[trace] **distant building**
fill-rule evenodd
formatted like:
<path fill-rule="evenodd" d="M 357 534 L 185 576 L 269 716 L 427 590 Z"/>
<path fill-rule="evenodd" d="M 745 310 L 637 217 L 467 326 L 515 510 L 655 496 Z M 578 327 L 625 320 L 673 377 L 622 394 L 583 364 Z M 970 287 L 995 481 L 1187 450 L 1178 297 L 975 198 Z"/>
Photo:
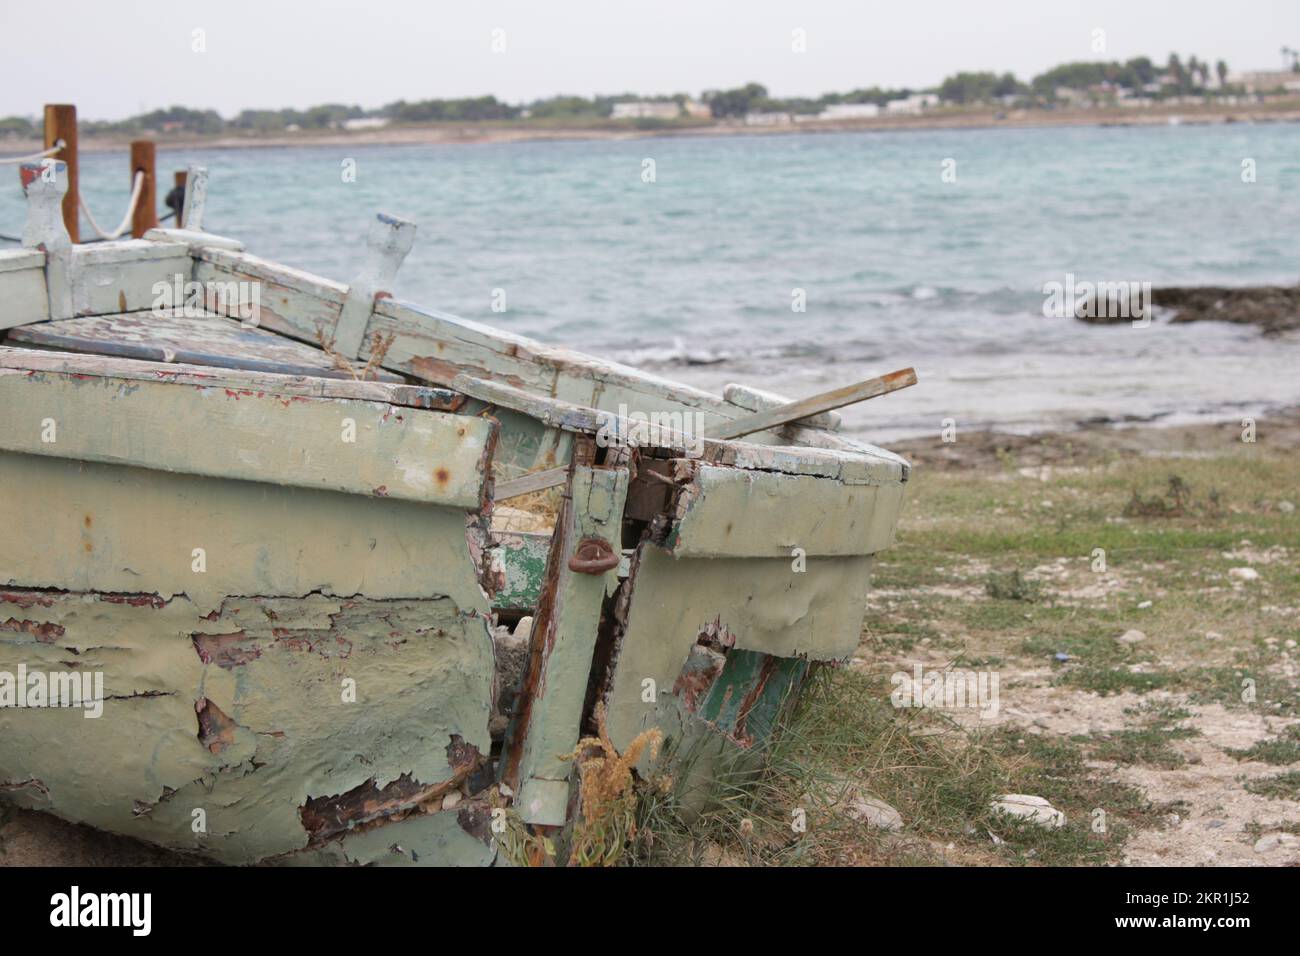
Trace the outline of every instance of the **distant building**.
<path fill-rule="evenodd" d="M 686 115 L 692 118 L 703 119 L 708 119 L 712 118 L 712 111 L 708 104 L 689 99 L 683 104 L 682 108 Z"/>
<path fill-rule="evenodd" d="M 1280 88 L 1290 92 L 1300 92 L 1300 73 L 1289 71 L 1248 71 L 1229 75 L 1226 81 L 1230 84 L 1243 86 L 1248 93 L 1265 93 L 1272 92 Z"/>
<path fill-rule="evenodd" d="M 784 112 L 747 112 L 743 122 L 747 126 L 773 126 L 788 125 L 793 122 L 791 114 Z"/>
<path fill-rule="evenodd" d="M 383 128 L 389 124 L 389 119 L 384 117 L 363 117 L 344 120 L 341 127 L 346 130 L 352 131 Z"/>
<path fill-rule="evenodd" d="M 871 118 L 878 117 L 880 110 L 879 106 L 873 103 L 844 103 L 829 105 L 816 117 L 821 120 L 850 120 Z"/>
<path fill-rule="evenodd" d="M 614 104 L 611 115 L 612 119 L 676 119 L 681 115 L 682 109 L 676 101 L 633 101 Z"/>
<path fill-rule="evenodd" d="M 887 101 L 885 108 L 886 113 L 890 115 L 920 115 L 924 110 L 938 105 L 939 99 L 938 94 L 924 93 L 916 93 L 902 99 Z"/>

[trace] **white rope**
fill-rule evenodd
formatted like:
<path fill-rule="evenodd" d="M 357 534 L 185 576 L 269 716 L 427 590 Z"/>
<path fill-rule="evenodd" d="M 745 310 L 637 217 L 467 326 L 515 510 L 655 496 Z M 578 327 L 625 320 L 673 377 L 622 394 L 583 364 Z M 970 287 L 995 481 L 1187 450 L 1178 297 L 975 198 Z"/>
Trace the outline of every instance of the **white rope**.
<path fill-rule="evenodd" d="M 32 162 L 54 155 L 67 144 L 61 139 L 56 141 L 55 145 L 47 149 L 37 153 L 26 156 L 0 158 L 0 164 L 16 164 Z"/>
<path fill-rule="evenodd" d="M 117 239 L 129 228 L 142 191 L 144 175 L 144 171 L 137 171 L 134 178 L 132 191 L 128 207 L 124 216 L 117 229 L 110 233 L 105 233 L 95 220 L 83 197 L 79 192 L 78 199 L 81 210 L 85 215 L 93 230 L 101 239 L 108 240 Z"/>

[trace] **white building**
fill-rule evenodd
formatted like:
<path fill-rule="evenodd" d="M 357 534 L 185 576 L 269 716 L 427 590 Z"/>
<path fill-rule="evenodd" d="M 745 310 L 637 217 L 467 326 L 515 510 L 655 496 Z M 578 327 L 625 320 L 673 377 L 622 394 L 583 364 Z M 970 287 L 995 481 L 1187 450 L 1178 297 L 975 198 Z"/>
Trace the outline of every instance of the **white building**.
<path fill-rule="evenodd" d="M 1230 74 L 1227 78 L 1228 84 L 1244 86 L 1247 93 L 1266 93 L 1281 88 L 1289 92 L 1300 92 L 1300 73 L 1289 71 L 1249 71 Z"/>
<path fill-rule="evenodd" d="M 930 93 L 916 93 L 902 99 L 887 102 L 885 109 L 888 115 L 919 115 L 926 109 L 939 105 L 939 95 Z"/>
<path fill-rule="evenodd" d="M 791 114 L 784 112 L 748 112 L 744 118 L 744 125 L 749 126 L 773 126 L 788 125 L 793 122 Z"/>
<path fill-rule="evenodd" d="M 611 115 L 612 119 L 641 119 L 645 118 L 664 119 L 677 119 L 681 114 L 681 108 L 676 101 L 634 101 L 614 104 Z"/>
<path fill-rule="evenodd" d="M 344 120 L 341 126 L 346 130 L 352 131 L 382 128 L 389 124 L 389 119 L 384 117 L 363 117 Z"/>
<path fill-rule="evenodd" d="M 878 117 L 880 110 L 879 106 L 873 103 L 844 103 L 829 105 L 816 117 L 821 120 L 850 120 L 871 118 Z"/>

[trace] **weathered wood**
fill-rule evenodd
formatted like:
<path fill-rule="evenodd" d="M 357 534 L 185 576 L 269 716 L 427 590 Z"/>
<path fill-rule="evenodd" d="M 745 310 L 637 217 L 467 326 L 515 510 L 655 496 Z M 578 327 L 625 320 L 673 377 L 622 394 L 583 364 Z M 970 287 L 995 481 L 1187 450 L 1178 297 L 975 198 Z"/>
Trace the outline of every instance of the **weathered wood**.
<path fill-rule="evenodd" d="M 28 214 L 23 235 L 23 247 L 41 250 L 45 254 L 44 277 L 47 296 L 46 316 L 50 318 L 66 318 L 74 314 L 73 287 L 73 242 L 65 226 L 64 217 L 68 186 L 68 165 L 62 161 L 22 164 L 21 176 L 28 202 Z"/>
<path fill-rule="evenodd" d="M 789 404 L 790 399 L 765 390 L 739 384 L 731 383 L 724 386 L 723 397 L 725 401 L 747 412 L 757 412 Z M 835 412 L 826 412 L 797 422 L 802 427 L 839 431 L 843 419 Z"/>
<path fill-rule="evenodd" d="M 193 247 L 194 280 L 205 284 L 233 281 L 260 283 L 261 293 L 259 325 L 264 328 L 313 344 L 317 343 L 322 335 L 328 340 L 333 335 L 347 290 L 343 284 L 323 279 L 312 274 L 251 255 L 211 246 Z"/>
<path fill-rule="evenodd" d="M 914 369 L 908 368 L 852 385 L 822 393 L 784 405 L 758 412 L 709 429 L 709 437 L 720 439 L 732 439 L 791 423 L 916 384 L 917 380 Z"/>
<path fill-rule="evenodd" d="M 547 573 L 532 632 L 529 659 L 519 713 L 508 737 L 504 776 L 518 795 L 516 805 L 524 822 L 540 825 L 561 825 L 565 822 L 572 762 L 562 757 L 577 745 L 582 711 L 598 635 L 603 599 L 617 584 L 617 568 L 596 575 L 572 571 L 567 564 L 584 538 L 601 538 L 619 547 L 628 476 L 627 469 L 606 469 L 577 464 L 574 469 L 570 498 L 566 499 L 548 558 Z"/>
<path fill-rule="evenodd" d="M 45 149 L 51 149 L 62 139 L 64 145 L 52 158 L 67 165 L 67 187 L 62 199 L 62 217 L 66 231 L 72 244 L 79 242 L 79 202 L 78 147 L 76 106 L 68 104 L 47 104 L 44 109 L 43 131 Z"/>
<path fill-rule="evenodd" d="M 680 719 L 673 710 L 683 690 L 678 683 L 705 628 L 715 623 L 736 641 L 727 656 L 739 649 L 782 659 L 801 658 L 820 661 L 844 661 L 860 643 L 873 558 L 867 555 L 811 558 L 804 573 L 792 573 L 790 557 L 701 559 L 674 556 L 652 545 L 643 543 L 632 564 L 625 625 L 607 698 L 609 732 L 615 747 L 622 752 L 641 731 L 654 727 L 679 737 Z M 646 694 L 647 681 L 653 681 L 654 695 Z"/>
<path fill-rule="evenodd" d="M 529 473 L 517 478 L 495 484 L 494 500 L 501 501 L 564 484 L 566 482 L 569 469 L 565 466 Z"/>
<path fill-rule="evenodd" d="M 369 229 L 362 268 L 349 287 L 335 331 L 334 349 L 347 358 L 354 359 L 361 353 L 366 331 L 377 297 L 390 297 L 398 269 L 413 245 L 416 229 L 415 223 L 379 212 Z"/>
<path fill-rule="evenodd" d="M 678 557 L 729 558 L 783 557 L 788 561 L 797 548 L 807 557 L 869 555 L 890 547 L 904 486 L 901 481 L 851 485 L 816 476 L 744 471 L 683 461 L 689 481 L 679 494 L 676 518 L 665 545 Z"/>
<path fill-rule="evenodd" d="M 279 395 L 371 401 L 414 408 L 443 411 L 458 411 L 467 400 L 464 395 L 441 388 L 369 380 L 337 379 L 181 364 L 164 364 L 155 362 L 0 346 L 0 368 L 97 376 L 108 375 L 133 381 L 163 381 L 229 390 L 264 392 Z"/>
<path fill-rule="evenodd" d="M 46 256 L 43 252 L 33 249 L 0 250 L 0 331 L 14 326 L 48 319 L 49 302 L 45 279 Z"/>
<path fill-rule="evenodd" d="M 185 192 L 182 207 L 182 217 L 174 224 L 181 229 L 198 232 L 202 231 L 208 188 L 208 171 L 206 167 L 191 164 L 184 175 Z"/>
<path fill-rule="evenodd" d="M 264 392 L 122 379 L 112 375 L 92 376 L 57 373 L 8 371 L 0 374 L 0 449 L 28 454 L 129 465 L 156 470 L 422 502 L 477 512 L 486 504 L 486 477 L 497 426 L 492 421 L 408 408 L 399 411 L 378 402 L 281 396 Z"/>
<path fill-rule="evenodd" d="M 160 227 L 149 230 L 144 238 L 151 241 L 181 243 L 185 244 L 192 254 L 199 248 L 206 247 L 238 252 L 242 252 L 245 248 L 243 243 L 238 240 L 209 233 L 187 229 L 167 228 Z"/>
<path fill-rule="evenodd" d="M 158 226 L 157 208 L 156 151 L 155 142 L 148 140 L 137 140 L 130 143 L 130 162 L 131 172 L 130 183 L 133 187 L 137 172 L 143 175 L 141 191 L 132 216 L 132 236 L 138 239 L 143 237 L 147 231 Z"/>
<path fill-rule="evenodd" d="M 182 307 L 119 314 L 99 315 L 30 325 L 13 329 L 9 339 L 41 347 L 154 361 L 250 370 L 291 375 L 309 375 L 330 378 L 351 378 L 348 372 L 338 369 L 323 351 L 223 316 L 209 313 L 194 314 Z M 379 370 L 378 379 L 400 383 L 401 377 Z"/>

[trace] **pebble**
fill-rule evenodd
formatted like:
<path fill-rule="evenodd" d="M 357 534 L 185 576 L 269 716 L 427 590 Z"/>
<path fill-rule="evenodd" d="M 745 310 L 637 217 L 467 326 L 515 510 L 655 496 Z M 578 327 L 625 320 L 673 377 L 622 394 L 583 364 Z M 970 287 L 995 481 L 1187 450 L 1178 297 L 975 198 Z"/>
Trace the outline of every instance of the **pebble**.
<path fill-rule="evenodd" d="M 1256 580 L 1260 577 L 1259 572 L 1253 568 L 1247 567 L 1231 568 L 1228 573 L 1231 578 L 1243 581 L 1252 581 Z"/>
<path fill-rule="evenodd" d="M 1125 632 L 1116 639 L 1121 643 L 1130 644 L 1135 644 L 1145 640 L 1146 636 L 1144 632 L 1134 629 L 1130 629 Z"/>
<path fill-rule="evenodd" d="M 890 831 L 902 830 L 903 822 L 900 813 L 894 808 L 885 802 L 872 797 L 858 796 L 851 801 L 845 811 L 847 815 L 853 819 L 875 828 Z"/>
<path fill-rule="evenodd" d="M 1291 513 L 1295 511 L 1295 506 L 1292 502 L 1285 500 L 1278 502 L 1278 510 L 1284 513 Z"/>
<path fill-rule="evenodd" d="M 1147 601 L 1140 602 L 1137 606 L 1138 609 L 1148 609 L 1153 606 L 1153 602 L 1150 600 L 1145 600 Z"/>
<path fill-rule="evenodd" d="M 1287 833 L 1273 833 L 1262 836 L 1254 845 L 1254 852 L 1261 854 L 1269 853 L 1279 848 L 1293 848 L 1300 845 L 1300 838 Z"/>
<path fill-rule="evenodd" d="M 1020 794 L 1005 794 L 995 798 L 991 805 L 992 810 L 1052 829 L 1057 829 L 1065 825 L 1067 821 L 1065 814 L 1051 806 L 1047 800 L 1039 796 Z"/>

